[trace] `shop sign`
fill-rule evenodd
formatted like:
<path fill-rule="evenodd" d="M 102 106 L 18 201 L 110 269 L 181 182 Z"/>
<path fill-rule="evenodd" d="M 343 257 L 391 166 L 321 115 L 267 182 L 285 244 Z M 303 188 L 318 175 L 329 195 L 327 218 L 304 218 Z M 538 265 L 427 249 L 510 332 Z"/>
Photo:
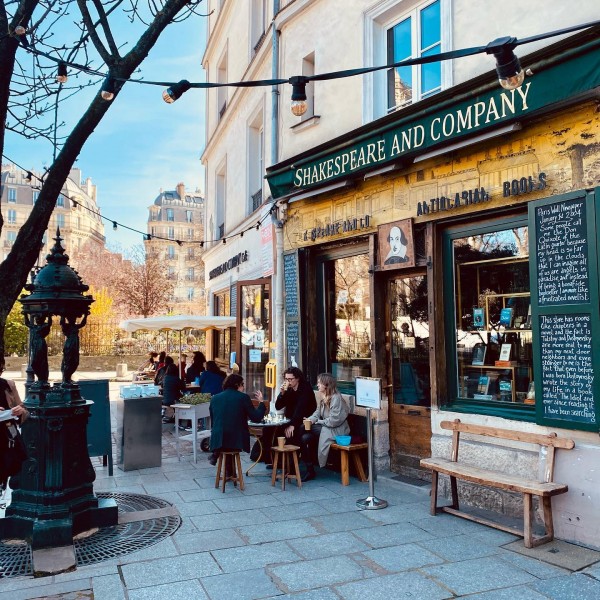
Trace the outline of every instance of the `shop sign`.
<path fill-rule="evenodd" d="M 370 215 L 365 215 L 364 217 L 348 219 L 313 228 L 304 232 L 303 239 L 305 241 L 314 241 L 320 238 L 333 236 L 345 233 L 349 233 L 369 228 L 371 219 Z"/>
<path fill-rule="evenodd" d="M 465 101 L 454 103 L 447 98 L 442 109 L 431 106 L 417 116 L 409 114 L 403 118 L 400 110 L 398 120 L 379 126 L 374 132 L 362 127 L 354 139 L 343 144 L 331 142 L 338 149 L 330 152 L 324 150 L 313 158 L 308 157 L 280 167 L 276 166 L 268 170 L 267 178 L 274 199 L 331 183 L 337 180 L 364 173 L 388 163 L 416 156 L 447 143 L 464 139 L 535 114 L 551 106 L 592 89 L 600 85 L 600 71 L 597 67 L 597 54 L 593 47 L 588 52 L 564 59 L 527 78 L 522 86 L 513 91 L 494 87 Z"/>
<path fill-rule="evenodd" d="M 216 277 L 238 266 L 242 263 L 248 261 L 248 251 L 244 251 L 237 254 L 225 262 L 219 265 L 213 269 L 209 272 L 209 281 Z"/>
<path fill-rule="evenodd" d="M 455 193 L 453 196 L 443 196 L 424 201 L 418 202 L 416 216 L 420 216 L 450 210 L 464 206 L 475 206 L 492 199 L 489 193 L 482 187 L 474 189 Z M 529 176 L 503 182 L 502 186 L 504 198 L 526 194 L 545 189 L 547 184 L 546 179 L 546 174 L 543 172 L 536 176 L 531 175 Z"/>
<path fill-rule="evenodd" d="M 382 270 L 411 267 L 415 266 L 415 256 L 413 238 L 412 219 L 405 219 L 398 221 L 381 225 L 378 227 L 379 257 L 379 269 Z"/>

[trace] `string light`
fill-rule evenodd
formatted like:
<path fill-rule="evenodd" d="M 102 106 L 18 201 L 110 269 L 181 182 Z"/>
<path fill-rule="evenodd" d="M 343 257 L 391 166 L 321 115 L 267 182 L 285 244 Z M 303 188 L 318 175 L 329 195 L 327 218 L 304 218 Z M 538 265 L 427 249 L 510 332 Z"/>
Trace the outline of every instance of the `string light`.
<path fill-rule="evenodd" d="M 191 85 L 188 80 L 182 80 L 177 83 L 173 85 L 163 92 L 162 96 L 164 101 L 169 104 L 174 102 L 184 93 L 190 89 Z"/>
<path fill-rule="evenodd" d="M 101 97 L 106 101 L 112 101 L 114 97 L 115 85 L 114 79 L 110 76 L 107 76 L 104 81 L 101 88 Z"/>
<path fill-rule="evenodd" d="M 58 63 L 58 66 L 56 80 L 57 82 L 63 84 L 67 82 L 68 80 L 67 67 L 64 61 L 62 61 Z"/>
<path fill-rule="evenodd" d="M 113 230 L 116 231 L 117 231 L 118 227 L 118 223 L 115 221 L 113 221 Z"/>

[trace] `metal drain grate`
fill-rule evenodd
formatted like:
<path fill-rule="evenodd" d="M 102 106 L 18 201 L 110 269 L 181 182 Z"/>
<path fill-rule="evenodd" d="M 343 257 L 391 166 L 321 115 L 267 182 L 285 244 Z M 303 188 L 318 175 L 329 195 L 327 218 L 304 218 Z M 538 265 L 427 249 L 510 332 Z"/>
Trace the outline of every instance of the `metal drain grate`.
<path fill-rule="evenodd" d="M 173 534 L 180 526 L 182 521 L 180 516 L 165 516 L 113 526 L 101 529 L 87 537 L 74 540 L 74 547 L 78 566 L 89 565 L 128 554 L 156 544 Z M 31 548 L 26 542 L 12 541 L 6 542 L 0 541 L 0 578 L 33 574 L 32 565 Z M 170 507 L 171 503 L 159 498 L 137 494 L 101 492 L 96 494 L 98 498 L 111 498 L 116 500 L 120 514 Z"/>

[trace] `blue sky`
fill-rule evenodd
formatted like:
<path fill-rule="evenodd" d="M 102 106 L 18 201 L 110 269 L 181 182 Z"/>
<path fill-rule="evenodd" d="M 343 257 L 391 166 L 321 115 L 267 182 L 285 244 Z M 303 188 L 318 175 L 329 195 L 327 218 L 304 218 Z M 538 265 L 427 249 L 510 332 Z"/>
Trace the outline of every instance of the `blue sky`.
<path fill-rule="evenodd" d="M 128 83 L 114 101 L 112 107 L 84 147 L 75 165 L 81 169 L 83 178 L 90 177 L 98 189 L 98 203 L 104 216 L 141 231 L 146 231 L 147 209 L 162 189 L 173 190 L 178 182 L 183 181 L 188 189 L 205 189 L 200 157 L 204 144 L 204 127 L 205 103 L 203 90 L 190 90 L 170 106 L 162 100 L 163 87 Z M 167 28 L 135 76 L 153 81 L 205 80 L 201 62 L 206 40 L 206 18 L 194 16 L 183 22 L 173 24 Z M 5 154 L 24 168 L 39 170 L 52 163 L 53 146 L 44 140 L 26 140 L 7 131 Z M 81 116 L 102 82 L 98 79 L 98 85 L 80 93 L 60 110 L 59 119 L 67 122 L 67 132 Z M 120 246 L 122 250 L 142 242 L 141 236 L 121 228 L 114 232 L 110 223 L 105 221 L 105 232 L 108 247 Z M 134 25 L 124 24 L 115 30 L 117 42 L 138 41 Z"/>

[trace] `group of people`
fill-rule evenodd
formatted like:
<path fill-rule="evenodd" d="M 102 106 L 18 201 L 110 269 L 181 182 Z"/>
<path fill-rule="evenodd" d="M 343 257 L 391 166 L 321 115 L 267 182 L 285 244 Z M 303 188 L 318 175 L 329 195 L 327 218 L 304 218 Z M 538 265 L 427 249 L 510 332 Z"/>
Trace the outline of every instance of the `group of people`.
<path fill-rule="evenodd" d="M 299 446 L 305 470 L 302 476 L 303 483 L 316 477 L 315 466 L 324 467 L 327 463 L 329 450 L 337 435 L 348 435 L 350 431 L 348 421 L 349 407 L 338 390 L 336 379 L 329 373 L 320 374 L 317 379 L 318 401 L 312 388 L 298 367 L 290 367 L 284 373 L 284 379 L 275 403 L 276 410 L 281 411 L 289 423 L 285 429 L 286 443 Z M 245 391 L 243 378 L 237 374 L 230 374 L 223 383 L 223 392 L 213 396 L 210 403 L 211 429 L 211 450 L 210 463 L 215 464 L 221 451 L 236 449 L 250 452 L 250 437 L 248 421 L 259 423 L 264 418 L 269 400 L 264 398 L 261 391 L 254 392 L 253 397 L 259 404 L 255 407 L 250 396 Z M 312 423 L 308 430 L 304 423 L 307 419 Z"/>

